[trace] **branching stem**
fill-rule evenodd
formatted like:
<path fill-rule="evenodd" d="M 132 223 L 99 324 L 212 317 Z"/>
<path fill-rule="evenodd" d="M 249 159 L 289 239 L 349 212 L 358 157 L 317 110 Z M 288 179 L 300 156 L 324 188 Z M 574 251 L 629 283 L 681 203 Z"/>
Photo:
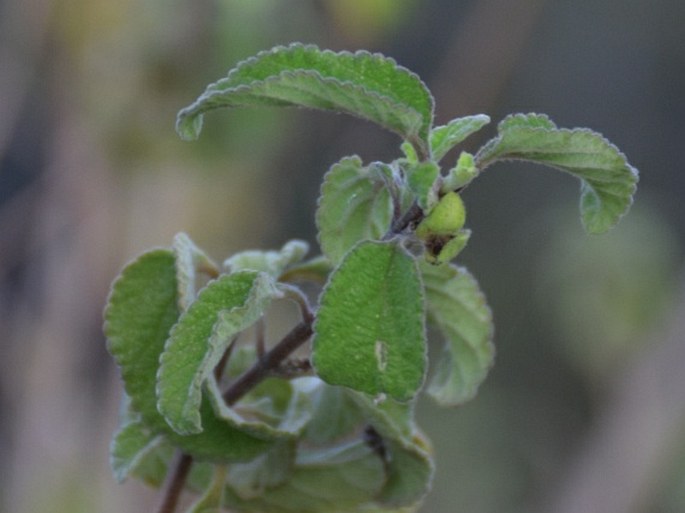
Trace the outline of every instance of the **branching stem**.
<path fill-rule="evenodd" d="M 223 396 L 225 401 L 229 406 L 235 404 L 238 400 L 272 372 L 293 352 L 309 339 L 313 332 L 312 326 L 313 322 L 313 318 L 310 320 L 303 320 L 297 325 L 277 344 L 261 358 L 256 361 L 253 366 L 240 376 L 228 389 Z"/>
<path fill-rule="evenodd" d="M 224 394 L 224 400 L 229 406 L 234 404 L 242 397 L 279 367 L 282 362 L 293 352 L 306 342 L 313 333 L 314 315 L 308 309 L 304 315 L 305 319 L 297 325 L 277 344 L 269 351 L 256 361 L 254 365 L 237 379 Z M 155 513 L 174 513 L 176 506 L 193 462 L 192 456 L 179 453 L 175 463 L 171 465 L 171 469 L 164 486 L 162 496 L 162 501 Z"/>

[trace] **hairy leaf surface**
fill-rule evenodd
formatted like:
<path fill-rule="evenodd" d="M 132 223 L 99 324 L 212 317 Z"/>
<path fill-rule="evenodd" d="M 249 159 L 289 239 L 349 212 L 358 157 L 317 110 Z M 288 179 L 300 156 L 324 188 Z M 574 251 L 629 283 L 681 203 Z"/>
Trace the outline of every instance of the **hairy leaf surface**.
<path fill-rule="evenodd" d="M 427 392 L 439 403 L 446 406 L 455 406 L 473 398 L 492 365 L 494 356 L 492 315 L 484 296 L 474 278 L 464 269 L 448 264 L 437 266 L 422 262 L 420 266 L 426 293 L 428 321 L 437 327 L 445 339 L 445 349 L 438 362 L 436 370 Z"/>
<path fill-rule="evenodd" d="M 358 430 L 365 420 L 359 407 L 353 399 L 354 393 L 347 388 L 329 385 L 316 377 L 309 377 L 296 380 L 297 387 L 308 391 L 312 401 L 312 417 L 304 434 L 304 440 L 316 446 L 321 446 L 342 439 Z"/>
<path fill-rule="evenodd" d="M 299 451 L 289 480 L 279 486 L 265 489 L 260 496 L 252 498 L 241 497 L 229 483 L 226 490 L 226 506 L 230 509 L 260 513 L 354 513 L 360 511 L 360 505 L 370 503 L 381 490 L 386 480 L 385 468 L 382 460 L 373 449 L 361 440 L 353 440 L 328 447 Z"/>
<path fill-rule="evenodd" d="M 285 282 L 309 281 L 321 284 L 325 284 L 332 269 L 332 265 L 329 259 L 322 255 L 320 255 L 306 261 L 292 265 L 279 277 L 280 281 Z"/>
<path fill-rule="evenodd" d="M 436 162 L 440 161 L 447 153 L 458 144 L 490 122 L 490 117 L 481 114 L 454 119 L 447 124 L 433 129 L 430 134 L 430 138 L 432 157 Z"/>
<path fill-rule="evenodd" d="M 332 275 L 322 295 L 316 323 L 313 345 L 313 364 L 319 376 L 330 384 L 341 385 L 373 395 L 386 394 L 398 400 L 407 400 L 413 397 L 423 383 L 426 358 L 423 294 L 414 258 L 395 242 L 376 242 L 366 241 L 354 247 Z"/>
<path fill-rule="evenodd" d="M 388 476 L 387 481 L 382 491 L 376 499 L 380 503 L 386 506 L 400 507 L 419 503 L 429 491 L 434 470 L 434 466 L 430 455 L 417 444 L 408 445 L 392 439 L 386 439 L 384 442 L 387 453 L 387 467 Z"/>
<path fill-rule="evenodd" d="M 435 162 L 429 161 L 414 165 L 409 168 L 407 182 L 410 188 L 415 195 L 418 205 L 425 211 L 430 211 L 438 201 L 438 196 L 436 186 L 436 181 L 440 173 L 440 169 Z"/>
<path fill-rule="evenodd" d="M 262 439 L 292 439 L 301 433 L 304 429 L 311 417 L 311 401 L 307 394 L 295 388 L 287 381 L 279 379 L 268 379 L 259 384 L 237 403 L 230 407 L 226 405 L 214 376 L 210 374 L 207 381 L 207 392 L 217 415 L 239 428 L 245 432 Z"/>
<path fill-rule="evenodd" d="M 430 444 L 415 426 L 414 419 L 414 402 L 400 403 L 388 398 L 376 404 L 369 397 L 355 392 L 348 392 L 380 438 L 386 463 L 387 480 L 383 489 L 376 499 L 385 506 L 405 506 L 419 503 L 429 490 L 434 468 L 431 456 Z"/>
<path fill-rule="evenodd" d="M 161 249 L 148 252 L 126 266 L 114 283 L 105 312 L 105 331 L 108 341 L 108 348 L 120 367 L 126 391 L 131 400 L 131 408 L 138 413 L 147 428 L 156 433 L 163 433 L 175 444 L 187 453 L 199 459 L 209 459 L 215 461 L 239 461 L 251 458 L 269 448 L 269 443 L 250 436 L 227 424 L 215 416 L 210 404 L 204 400 L 201 410 L 203 433 L 189 436 L 181 436 L 174 432 L 157 410 L 156 377 L 160 356 L 172 327 L 178 318 L 178 291 L 175 260 L 172 250 Z"/>
<path fill-rule="evenodd" d="M 161 436 L 153 433 L 139 420 L 132 420 L 123 424 L 114 436 L 110 448 L 110 463 L 115 477 L 120 483 L 143 462 L 145 457 L 157 448 L 161 440 Z"/>
<path fill-rule="evenodd" d="M 211 482 L 204 492 L 202 496 L 189 508 L 187 513 L 221 513 L 222 509 L 225 484 L 227 473 L 227 467 L 224 465 L 215 465 Z"/>
<path fill-rule="evenodd" d="M 584 227 L 590 233 L 602 233 L 614 226 L 630 207 L 638 179 L 638 171 L 628 163 L 625 156 L 612 144 L 599 134 L 587 129 L 558 129 L 546 116 L 531 114 L 510 116 L 498 125 L 499 136 L 487 143 L 476 155 L 476 164 L 481 170 L 497 161 L 510 159 L 530 161 L 554 167 L 578 177 L 581 181 L 580 211 Z"/>
<path fill-rule="evenodd" d="M 230 272 L 236 272 L 242 270 L 252 270 L 264 272 L 270 275 L 273 279 L 278 279 L 285 270 L 292 265 L 300 262 L 308 252 L 309 246 L 305 241 L 297 240 L 291 240 L 284 245 L 279 251 L 266 251 L 250 250 L 237 253 L 224 261 L 223 266 Z"/>
<path fill-rule="evenodd" d="M 323 253 L 335 264 L 339 263 L 347 252 L 360 241 L 368 239 L 380 239 L 389 229 L 392 217 L 392 201 L 381 176 L 371 167 L 364 167 L 359 157 L 347 157 L 333 166 L 325 176 L 316 216 L 316 222 L 319 232 L 319 240 Z"/>
<path fill-rule="evenodd" d="M 161 357 L 158 375 L 158 408 L 171 427 L 180 434 L 192 434 L 202 432 L 200 410 L 203 384 L 219 362 L 233 337 L 251 325 L 260 318 L 273 297 L 279 294 L 272 279 L 266 274 L 253 271 L 242 271 L 221 277 L 207 284 L 195 301 L 174 326 Z"/>
<path fill-rule="evenodd" d="M 177 131 L 185 140 L 198 137 L 202 124 L 202 115 L 209 110 L 221 107 L 265 106 L 299 106 L 348 113 L 374 122 L 397 133 L 428 153 L 428 135 L 432 121 L 433 101 L 429 91 L 417 76 L 384 56 L 361 51 L 355 53 L 324 51 L 310 45 L 293 44 L 287 47 L 277 47 L 259 54 L 238 64 L 226 77 L 211 85 L 192 105 L 180 111 L 177 123 Z"/>
<path fill-rule="evenodd" d="M 159 424 L 159 415 L 156 408 L 155 379 L 159 355 L 169 332 L 179 316 L 177 304 L 177 280 L 174 254 L 170 250 L 161 249 L 148 252 L 126 266 L 113 285 L 104 316 L 105 322 L 104 330 L 108 340 L 108 348 L 120 367 L 126 390 L 134 410 L 140 413 L 147 424 Z"/>
<path fill-rule="evenodd" d="M 217 276 L 219 272 L 217 265 L 206 254 L 206 253 L 197 247 L 187 234 L 183 233 L 179 233 L 174 237 L 172 247 L 175 256 L 176 270 L 176 275 L 178 287 L 178 299 L 180 311 L 185 311 L 195 299 L 196 295 L 196 291 L 197 271 L 203 272 L 209 276 Z"/>

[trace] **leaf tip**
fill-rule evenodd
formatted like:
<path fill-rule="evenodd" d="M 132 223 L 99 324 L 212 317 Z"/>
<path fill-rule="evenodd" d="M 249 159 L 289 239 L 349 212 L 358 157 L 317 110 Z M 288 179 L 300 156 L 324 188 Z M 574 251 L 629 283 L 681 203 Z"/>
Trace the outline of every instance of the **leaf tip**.
<path fill-rule="evenodd" d="M 197 140 L 202 129 L 203 121 L 203 115 L 190 112 L 185 108 L 178 113 L 176 124 L 176 130 L 181 139 L 185 141 L 192 141 Z"/>

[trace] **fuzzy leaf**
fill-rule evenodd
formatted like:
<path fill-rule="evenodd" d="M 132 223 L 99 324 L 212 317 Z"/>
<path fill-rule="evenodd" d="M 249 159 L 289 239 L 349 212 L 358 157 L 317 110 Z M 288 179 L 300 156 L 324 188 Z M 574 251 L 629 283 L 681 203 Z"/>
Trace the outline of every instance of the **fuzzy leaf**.
<path fill-rule="evenodd" d="M 153 433 L 139 420 L 132 420 L 123 424 L 113 438 L 110 450 L 110 463 L 114 474 L 117 481 L 121 482 L 140 465 L 144 458 L 153 450 L 158 446 L 161 437 Z"/>
<path fill-rule="evenodd" d="M 295 442 L 291 440 L 276 442 L 271 450 L 249 462 L 232 465 L 229 472 L 228 479 L 231 488 L 240 499 L 245 500 L 260 498 L 267 490 L 287 483 L 291 477 L 294 465 L 296 452 Z"/>
<path fill-rule="evenodd" d="M 400 441 L 407 446 L 411 446 L 416 429 L 414 418 L 414 401 L 399 402 L 387 397 L 382 401 L 376 401 L 368 395 L 346 390 L 351 400 L 361 412 L 367 423 L 372 425 L 377 432 L 384 438 Z"/>
<path fill-rule="evenodd" d="M 363 167 L 359 157 L 347 157 L 336 164 L 326 173 L 316 214 L 316 222 L 319 232 L 319 240 L 323 253 L 335 264 L 339 263 L 347 252 L 361 240 L 372 239 L 380 239 L 387 231 L 390 226 L 392 215 L 392 204 L 391 199 L 382 179 L 371 166 Z"/>
<path fill-rule="evenodd" d="M 440 173 L 440 169 L 435 162 L 429 161 L 411 166 L 408 172 L 408 184 L 413 193 L 416 195 L 416 199 L 420 207 L 425 211 L 430 211 L 438 201 L 438 195 L 435 185 Z"/>
<path fill-rule="evenodd" d="M 196 295 L 196 271 L 204 272 L 210 276 L 217 276 L 219 272 L 218 268 L 214 262 L 200 249 L 195 244 L 185 233 L 179 233 L 174 237 L 172 247 L 175 256 L 176 268 L 176 275 L 178 286 L 179 311 L 185 311 L 195 299 Z"/>
<path fill-rule="evenodd" d="M 309 260 L 291 266 L 279 277 L 279 281 L 286 282 L 311 281 L 316 283 L 325 284 L 332 269 L 331 261 L 324 256 L 320 255 Z"/>
<path fill-rule="evenodd" d="M 311 402 L 308 395 L 296 389 L 287 381 L 276 379 L 266 379 L 236 404 L 230 407 L 226 405 L 214 376 L 210 374 L 207 381 L 207 392 L 217 415 L 239 428 L 243 431 L 259 438 L 272 440 L 291 439 L 299 435 L 304 429 L 311 417 Z"/>
<path fill-rule="evenodd" d="M 516 114 L 510 115 L 503 119 L 498 125 L 498 132 L 505 132 L 511 129 L 522 128 L 538 128 L 550 130 L 553 130 L 557 128 L 556 124 L 545 114 L 528 113 L 530 114 Z"/>
<path fill-rule="evenodd" d="M 313 364 L 319 376 L 330 384 L 344 386 L 373 395 L 386 394 L 400 401 L 412 398 L 423 383 L 426 359 L 423 294 L 414 258 L 395 242 L 376 242 L 366 241 L 354 247 L 332 275 L 321 297 L 320 306 L 314 329 Z"/>
<path fill-rule="evenodd" d="M 478 176 L 479 171 L 475 164 L 474 156 L 466 152 L 462 152 L 458 158 L 456 166 L 450 170 L 444 180 L 440 191 L 445 194 L 451 191 L 455 191 L 465 187 Z"/>
<path fill-rule="evenodd" d="M 433 159 L 438 162 L 453 148 L 458 144 L 490 122 L 490 118 L 486 115 L 474 115 L 455 119 L 451 121 L 446 125 L 434 128 L 431 132 L 430 137 L 431 150 Z"/>
<path fill-rule="evenodd" d="M 126 266 L 114 283 L 105 312 L 105 325 L 104 330 L 108 340 L 108 349 L 120 367 L 126 391 L 131 400 L 131 409 L 141 415 L 141 420 L 151 432 L 164 434 L 176 445 L 199 460 L 206 459 L 217 461 L 243 461 L 254 457 L 270 447 L 269 443 L 250 436 L 227 424 L 215 416 L 210 404 L 205 401 L 202 406 L 201 415 L 204 432 L 198 435 L 181 436 L 174 432 L 157 410 L 156 377 L 160 356 L 171 329 L 178 317 L 176 268 L 174 254 L 171 250 L 160 249 L 148 252 Z"/>
<path fill-rule="evenodd" d="M 227 473 L 227 469 L 225 465 L 216 465 L 214 468 L 214 474 L 211 482 L 201 497 L 188 509 L 187 513 L 221 513 L 222 509 L 222 501 L 225 488 L 225 484 Z"/>
<path fill-rule="evenodd" d="M 382 491 L 376 499 L 380 503 L 386 506 L 400 507 L 419 503 L 429 491 L 434 469 L 433 463 L 429 454 L 418 445 L 407 445 L 391 439 L 386 439 L 384 442 L 387 453 L 387 465 L 388 479 Z"/>
<path fill-rule="evenodd" d="M 426 154 L 428 149 L 428 135 L 432 121 L 433 101 L 429 91 L 417 76 L 384 56 L 361 51 L 355 53 L 323 51 L 312 45 L 293 44 L 287 47 L 277 47 L 259 54 L 238 64 L 226 77 L 211 85 L 193 104 L 179 112 L 176 129 L 184 139 L 195 139 L 201 130 L 203 113 L 221 107 L 266 106 L 297 106 L 348 113 L 374 122 L 397 133 L 421 148 Z"/>
<path fill-rule="evenodd" d="M 158 428 L 165 423 L 156 410 L 155 379 L 159 357 L 168 334 L 178 317 L 176 268 L 174 254 L 168 250 L 160 249 L 148 252 L 126 266 L 113 285 L 104 316 L 105 322 L 104 330 L 108 340 L 108 349 L 120 367 L 126 390 L 133 410 L 139 413 L 146 424 Z"/>
<path fill-rule="evenodd" d="M 581 194 L 580 207 L 583 224 L 588 233 L 602 233 L 614 226 L 630 207 L 638 179 L 638 172 L 627 161 L 625 156 L 613 145 L 598 133 L 585 129 L 558 129 L 546 116 L 530 114 L 512 116 L 504 120 L 498 127 L 499 135 L 483 146 L 476 156 L 477 167 L 482 170 L 496 161 L 512 159 L 535 162 L 557 168 L 581 179 Z"/>
<path fill-rule="evenodd" d="M 492 365 L 494 357 L 492 314 L 475 279 L 464 269 L 448 264 L 436 266 L 421 261 L 420 266 L 425 288 L 428 321 L 439 329 L 445 340 L 445 347 L 427 392 L 440 404 L 446 406 L 455 406 L 470 400 L 476 393 L 478 387 L 485 378 Z"/>
<path fill-rule="evenodd" d="M 365 420 L 358 405 L 353 398 L 357 394 L 344 387 L 332 386 L 327 384 L 317 377 L 306 377 L 295 380 L 296 387 L 309 391 L 312 403 L 312 418 L 307 427 L 304 437 L 305 442 L 319 446 L 339 440 L 358 430 Z"/>
<path fill-rule="evenodd" d="M 160 436 L 155 439 L 156 443 L 150 447 L 150 450 L 141 455 L 139 462 L 130 471 L 131 476 L 145 483 L 150 486 L 159 487 L 162 485 L 167 474 L 175 452 L 175 449 L 169 440 L 164 436 Z M 206 463 L 199 463 L 195 466 L 204 465 Z"/>
<path fill-rule="evenodd" d="M 207 284 L 195 301 L 174 326 L 161 357 L 158 375 L 158 408 L 171 427 L 180 434 L 198 433 L 202 431 L 200 408 L 202 400 L 202 386 L 220 360 L 233 337 L 251 325 L 260 318 L 273 297 L 280 295 L 272 279 L 266 274 L 253 271 L 242 271 L 224 276 Z"/>
<path fill-rule="evenodd" d="M 231 510 L 259 513 L 357 513 L 361 505 L 369 503 L 381 491 L 386 478 L 383 460 L 364 441 L 357 439 L 329 447 L 299 450 L 289 481 L 274 487 L 266 488 L 260 496 L 248 499 L 240 497 L 230 482 L 226 490 L 226 507 Z"/>
<path fill-rule="evenodd" d="M 225 260 L 223 264 L 225 269 L 229 272 L 236 272 L 242 270 L 251 270 L 264 272 L 270 275 L 273 279 L 278 279 L 285 270 L 292 265 L 300 262 L 308 252 L 309 246 L 305 241 L 297 240 L 291 240 L 284 245 L 279 251 L 267 251 L 249 250 L 238 253 Z"/>
<path fill-rule="evenodd" d="M 414 422 L 414 402 L 400 403 L 388 398 L 380 402 L 375 402 L 365 395 L 349 391 L 349 395 L 361 410 L 368 423 L 374 428 L 375 436 L 379 438 L 380 442 L 369 439 L 371 443 L 382 447 L 386 464 L 387 480 L 382 491 L 376 499 L 385 506 L 408 506 L 419 502 L 429 490 L 433 472 L 433 463 L 430 455 L 432 451 L 429 442 L 417 429 Z"/>

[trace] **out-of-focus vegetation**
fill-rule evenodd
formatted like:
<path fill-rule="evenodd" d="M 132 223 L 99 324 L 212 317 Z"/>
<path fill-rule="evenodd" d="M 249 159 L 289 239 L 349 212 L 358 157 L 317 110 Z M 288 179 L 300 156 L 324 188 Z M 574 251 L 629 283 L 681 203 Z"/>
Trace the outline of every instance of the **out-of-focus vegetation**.
<path fill-rule="evenodd" d="M 157 494 L 133 482 L 116 486 L 107 465 L 107 444 L 117 416 L 119 381 L 104 348 L 100 317 L 110 281 L 127 259 L 183 229 L 218 259 L 245 247 L 273 247 L 292 237 L 312 238 L 314 206 L 320 179 L 328 164 L 353 151 L 368 159 L 393 158 L 398 140 L 360 121 L 300 111 L 256 110 L 211 116 L 204 138 L 192 145 L 178 140 L 173 128 L 175 113 L 238 60 L 276 44 L 299 40 L 334 49 L 368 48 L 388 54 L 423 76 L 437 97 L 437 122 L 482 111 L 497 119 L 512 111 L 545 111 L 562 126 L 591 126 L 612 138 L 642 173 L 636 208 L 616 232 L 598 241 L 582 235 L 579 222 L 558 233 L 557 211 L 572 208 L 577 196 L 557 173 L 491 168 L 464 196 L 474 237 L 462 260 L 479 278 L 495 312 L 498 363 L 477 399 L 460 409 L 442 412 L 424 404 L 421 414 L 438 451 L 437 480 L 424 512 L 674 513 L 685 510 L 685 350 L 683 256 L 685 174 L 679 152 L 685 132 L 685 31 L 685 4 L 675 0 L 597 0 L 345 1 L 163 1 L 5 0 L 0 3 L 0 419 L 0 510 L 11 513 L 149 511 Z"/>

